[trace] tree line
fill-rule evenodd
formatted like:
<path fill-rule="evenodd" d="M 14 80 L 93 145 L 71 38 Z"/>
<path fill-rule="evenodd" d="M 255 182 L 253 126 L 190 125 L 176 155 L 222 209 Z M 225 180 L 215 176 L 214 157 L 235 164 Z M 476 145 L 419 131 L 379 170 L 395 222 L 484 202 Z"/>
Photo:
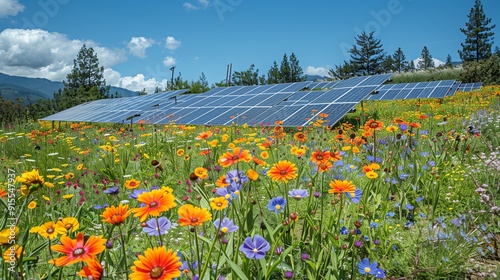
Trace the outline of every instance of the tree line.
<path fill-rule="evenodd" d="M 64 88 L 54 93 L 54 98 L 47 100 L 41 99 L 26 105 L 19 99 L 12 101 L 4 100 L 0 93 L 0 124 L 6 124 L 20 121 L 35 120 L 92 100 L 121 97 L 116 93 L 112 95 L 104 77 L 104 68 L 100 66 L 97 56 L 93 49 L 83 45 L 74 61 L 73 69 L 67 76 L 63 83 Z M 500 84 L 500 50 L 497 46 L 492 52 L 495 25 L 491 24 L 491 19 L 486 16 L 480 0 L 476 0 L 468 15 L 468 20 L 460 30 L 465 36 L 465 41 L 461 44 L 461 48 L 458 52 L 463 64 L 463 71 L 461 76 L 462 82 L 475 82 L 482 81 L 487 84 Z M 355 43 L 349 51 L 350 59 L 329 70 L 330 79 L 346 79 L 354 76 L 387 73 L 400 73 L 420 69 L 427 70 L 435 67 L 433 59 L 428 47 L 424 45 L 417 65 L 412 61 L 408 61 L 402 49 L 398 48 L 394 53 L 388 54 L 384 51 L 381 39 L 375 37 L 374 32 L 363 32 L 355 37 Z M 190 93 L 202 93 L 216 86 L 240 86 L 285 83 L 304 81 L 306 77 L 294 52 L 288 56 L 285 52 L 279 65 L 275 60 L 266 74 L 260 74 L 258 70 L 253 63 L 247 70 L 235 71 L 227 79 L 215 84 L 210 87 L 205 75 L 201 73 L 198 81 L 184 81 L 180 72 L 171 84 L 164 89 L 157 87 L 155 93 L 169 90 L 182 89 L 188 89 Z M 444 67 L 452 67 L 451 55 L 448 54 Z M 148 94 L 144 88 L 138 95 Z"/>

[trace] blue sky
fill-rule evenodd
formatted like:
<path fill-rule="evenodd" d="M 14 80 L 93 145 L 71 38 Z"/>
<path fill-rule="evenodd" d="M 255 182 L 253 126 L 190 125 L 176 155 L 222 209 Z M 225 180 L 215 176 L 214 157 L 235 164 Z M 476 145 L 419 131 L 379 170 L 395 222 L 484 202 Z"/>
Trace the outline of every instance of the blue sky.
<path fill-rule="evenodd" d="M 284 54 L 295 53 L 305 73 L 325 75 L 329 69 L 349 58 L 347 51 L 353 46 L 355 36 L 363 31 L 374 31 L 388 54 L 392 54 L 400 46 L 409 61 L 418 58 L 424 46 L 428 47 L 432 56 L 444 62 L 449 53 L 455 61 L 459 61 L 458 50 L 465 38 L 459 29 L 465 25 L 469 11 L 474 5 L 474 0 L 360 0 L 356 1 L 234 0 L 150 0 L 146 1 L 112 0 L 0 0 L 0 72 L 12 75 L 46 78 L 61 82 L 71 70 L 77 53 L 84 43 L 96 50 L 101 65 L 106 68 L 105 77 L 109 84 L 135 90 L 146 88 L 149 93 L 157 86 L 164 87 L 171 76 L 170 66 L 175 66 L 175 77 L 181 72 L 184 80 L 197 80 L 203 71 L 210 84 L 224 80 L 227 66 L 231 62 L 235 71 L 247 70 L 254 63 L 260 74 L 266 74 L 274 61 L 280 63 Z M 497 26 L 494 31 L 498 38 L 500 32 L 500 4 L 498 0 L 482 0 L 485 11 Z"/>

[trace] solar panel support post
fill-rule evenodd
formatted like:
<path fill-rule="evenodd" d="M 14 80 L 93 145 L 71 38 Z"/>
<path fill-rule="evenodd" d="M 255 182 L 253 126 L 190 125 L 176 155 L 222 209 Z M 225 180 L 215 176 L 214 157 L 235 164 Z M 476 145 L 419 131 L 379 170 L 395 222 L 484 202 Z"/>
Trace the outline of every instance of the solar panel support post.
<path fill-rule="evenodd" d="M 55 121 L 52 121 L 52 130 L 54 130 L 55 126 Z"/>
<path fill-rule="evenodd" d="M 364 117 L 363 119 L 364 111 L 364 100 L 361 100 L 361 104 L 360 117 L 360 122 L 359 126 L 361 127 L 361 126 L 364 122 Z"/>
<path fill-rule="evenodd" d="M 170 89 L 173 90 L 174 86 L 174 74 L 175 66 L 172 66 L 170 69 L 172 73 L 171 74 L 171 85 Z"/>

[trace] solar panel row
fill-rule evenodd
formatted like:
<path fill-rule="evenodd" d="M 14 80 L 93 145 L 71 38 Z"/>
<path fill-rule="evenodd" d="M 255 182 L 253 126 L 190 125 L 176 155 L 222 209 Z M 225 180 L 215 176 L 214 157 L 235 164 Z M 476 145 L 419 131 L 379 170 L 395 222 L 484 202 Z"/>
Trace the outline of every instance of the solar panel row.
<path fill-rule="evenodd" d="M 482 85 L 482 83 L 465 83 L 460 85 L 459 90 L 463 92 L 470 92 L 477 89 L 480 89 Z"/>
<path fill-rule="evenodd" d="M 418 83 L 381 85 L 392 76 L 385 74 L 381 75 L 357 77 L 346 80 L 331 82 L 304 82 L 251 86 L 238 86 L 214 88 L 202 94 L 182 94 L 188 90 L 182 90 L 125 98 L 98 100 L 79 105 L 45 118 L 43 120 L 79 121 L 86 122 L 112 122 L 119 123 L 131 119 L 134 123 L 142 122 L 152 124 L 165 124 L 169 123 L 209 125 L 228 125 L 233 123 L 238 124 L 258 125 L 263 124 L 272 125 L 277 121 L 282 121 L 284 126 L 305 126 L 320 119 L 326 123 L 332 125 L 338 121 L 362 100 L 387 100 L 417 98 L 441 98 L 453 94 L 461 84 L 452 80 Z"/>

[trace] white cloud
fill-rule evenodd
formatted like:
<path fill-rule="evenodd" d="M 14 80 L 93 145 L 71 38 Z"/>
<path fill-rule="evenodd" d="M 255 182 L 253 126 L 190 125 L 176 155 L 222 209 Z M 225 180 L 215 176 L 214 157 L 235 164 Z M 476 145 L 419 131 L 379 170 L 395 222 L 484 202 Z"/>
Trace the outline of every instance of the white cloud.
<path fill-rule="evenodd" d="M 146 55 L 146 49 L 152 46 L 155 42 L 154 40 L 150 38 L 140 37 L 132 37 L 130 41 L 127 45 L 128 48 L 130 53 L 140 58 L 144 58 Z"/>
<path fill-rule="evenodd" d="M 321 67 L 307 66 L 305 72 L 305 74 L 310 75 L 319 75 L 324 77 L 329 76 L 328 71 L 329 73 L 330 67 L 329 66 Z"/>
<path fill-rule="evenodd" d="M 202 7 L 206 8 L 206 6 L 207 8 L 210 2 L 207 0 L 198 0 L 198 1 Z"/>
<path fill-rule="evenodd" d="M 102 47 L 91 41 L 72 40 L 67 38 L 64 34 L 37 29 L 26 30 L 24 29 L 5 29 L 0 34 L 0 72 L 12 75 L 46 78 L 55 81 L 60 81 L 64 80 L 73 67 L 73 62 L 82 46 L 86 43 L 86 47 L 92 47 L 98 57 L 100 66 L 107 68 L 126 60 L 126 56 L 123 50 L 119 50 Z"/>
<path fill-rule="evenodd" d="M 25 6 L 19 3 L 18 0 L 0 0 L 0 19 L 6 17 L 10 16 L 14 16 L 23 11 L 25 7 Z"/>
<path fill-rule="evenodd" d="M 432 58 L 432 59 L 434 63 L 434 67 L 437 67 L 445 65 L 445 62 L 442 61 L 435 58 Z M 422 59 L 424 58 L 419 57 L 419 58 L 413 60 L 415 67 L 418 68 L 419 66 L 419 62 L 424 60 Z"/>
<path fill-rule="evenodd" d="M 198 10 L 199 8 L 192 4 L 188 2 L 185 2 L 183 5 L 184 8 L 188 10 Z"/>
<path fill-rule="evenodd" d="M 181 44 L 181 41 L 177 40 L 173 37 L 172 36 L 168 36 L 165 41 L 165 47 L 170 50 L 173 51 L 177 49 Z"/>
<path fill-rule="evenodd" d="M 160 81 L 154 78 L 146 79 L 143 74 L 137 74 L 134 76 L 129 76 L 121 77 L 120 73 L 110 68 L 107 68 L 104 73 L 104 77 L 109 85 L 115 86 L 128 89 L 134 91 L 141 91 L 145 89 L 147 93 L 153 93 L 156 88 L 164 89 L 167 87 L 168 83 L 167 79 L 163 79 Z"/>
<path fill-rule="evenodd" d="M 164 59 L 163 64 L 167 67 L 169 67 L 175 65 L 177 63 L 176 59 L 170 56 L 168 56 Z"/>

